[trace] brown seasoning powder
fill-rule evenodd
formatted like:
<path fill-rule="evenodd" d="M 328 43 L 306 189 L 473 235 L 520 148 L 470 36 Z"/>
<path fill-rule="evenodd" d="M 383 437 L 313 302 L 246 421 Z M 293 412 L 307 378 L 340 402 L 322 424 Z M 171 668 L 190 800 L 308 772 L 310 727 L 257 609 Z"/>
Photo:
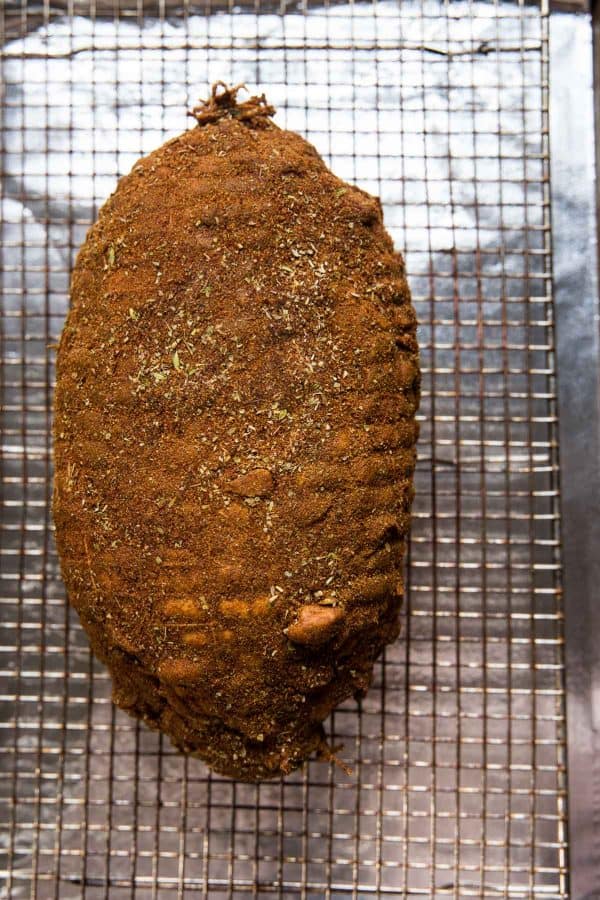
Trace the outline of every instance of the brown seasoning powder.
<path fill-rule="evenodd" d="M 416 439 L 419 374 L 416 323 L 401 259 L 383 227 L 380 201 L 333 176 L 310 143 L 275 126 L 264 97 L 237 103 L 237 90 L 220 86 L 193 112 L 198 124 L 137 163 L 103 207 L 81 250 L 72 276 L 72 306 L 60 341 L 56 395 L 54 513 L 58 546 L 68 595 L 89 636 L 94 653 L 111 669 L 116 704 L 166 733 L 180 750 L 198 755 L 219 772 L 248 781 L 289 773 L 316 750 L 329 757 L 321 723 L 339 702 L 367 690 L 378 653 L 398 635 L 402 559 L 409 526 Z"/>

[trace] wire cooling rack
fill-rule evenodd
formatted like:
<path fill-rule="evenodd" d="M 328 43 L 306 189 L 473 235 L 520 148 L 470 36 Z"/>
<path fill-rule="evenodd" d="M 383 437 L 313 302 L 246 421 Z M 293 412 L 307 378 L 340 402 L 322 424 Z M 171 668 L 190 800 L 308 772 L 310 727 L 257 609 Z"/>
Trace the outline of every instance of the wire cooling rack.
<path fill-rule="evenodd" d="M 126 3 L 28 4 L 3 6 L 3 85 L 2 504 L 0 809 L 2 898 L 69 898 L 266 897 L 567 897 L 566 756 L 556 380 L 549 174 L 549 12 L 539 5 L 421 0 L 277 7 L 181 6 Z M 347 702 L 327 725 L 353 774 L 317 762 L 279 782 L 250 786 L 217 777 L 111 705 L 109 678 L 91 656 L 76 616 L 66 608 L 52 535 L 50 435 L 55 344 L 67 309 L 69 268 L 96 210 L 137 157 L 188 126 L 184 111 L 218 78 L 263 90 L 278 109 L 278 123 L 306 134 L 338 174 L 381 196 L 388 228 L 405 255 L 420 326 L 423 373 L 422 425 L 402 636 L 377 665 L 373 687 L 363 703 Z"/>

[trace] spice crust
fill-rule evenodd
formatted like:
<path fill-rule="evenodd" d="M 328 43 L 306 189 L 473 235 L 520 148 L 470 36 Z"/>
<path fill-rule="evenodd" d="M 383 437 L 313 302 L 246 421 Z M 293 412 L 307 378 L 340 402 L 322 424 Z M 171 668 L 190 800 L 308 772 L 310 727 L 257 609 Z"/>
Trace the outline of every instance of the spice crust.
<path fill-rule="evenodd" d="M 338 702 L 367 691 L 376 657 L 397 635 L 402 588 L 401 567 L 409 525 L 417 427 L 419 372 L 416 324 L 402 261 L 384 228 L 379 200 L 333 176 L 310 143 L 275 126 L 265 97 L 237 103 L 238 90 L 215 86 L 211 98 L 192 112 L 199 124 L 139 161 L 103 207 L 80 252 L 72 277 L 72 306 L 60 341 L 56 392 L 54 512 L 59 553 L 69 599 L 78 612 L 93 649 L 112 671 L 115 703 L 167 734 L 182 751 L 196 754 L 220 772 L 249 781 L 290 772 L 317 749 L 328 756 L 321 723 Z"/>

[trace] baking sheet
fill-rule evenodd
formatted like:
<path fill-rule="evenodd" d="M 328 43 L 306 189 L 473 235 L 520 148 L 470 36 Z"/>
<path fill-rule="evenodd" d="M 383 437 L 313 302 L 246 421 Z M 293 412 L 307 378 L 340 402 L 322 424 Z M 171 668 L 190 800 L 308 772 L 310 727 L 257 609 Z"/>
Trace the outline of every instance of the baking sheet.
<path fill-rule="evenodd" d="M 450 5 L 382 0 L 274 14 L 240 10 L 168 20 L 144 19 L 140 7 L 121 5 L 120 21 L 60 17 L 3 49 L 3 346 L 2 719 L 3 872 L 5 897 L 297 896 L 566 897 L 564 704 L 548 138 L 548 15 L 535 6 L 458 2 Z M 342 742 L 352 776 L 317 762 L 280 783 L 247 786 L 220 779 L 111 706 L 108 676 L 89 656 L 85 635 L 65 605 L 51 533 L 49 435 L 54 343 L 66 312 L 71 262 L 98 207 L 137 158 L 189 125 L 185 112 L 218 78 L 264 92 L 278 109 L 277 123 L 307 135 L 339 175 L 382 197 L 387 226 L 405 254 L 420 325 L 423 366 L 422 435 L 402 637 L 377 668 L 374 686 L 360 707 L 348 701 L 329 721 L 333 742 Z M 562 18 L 576 40 L 582 20 L 570 15 Z"/>

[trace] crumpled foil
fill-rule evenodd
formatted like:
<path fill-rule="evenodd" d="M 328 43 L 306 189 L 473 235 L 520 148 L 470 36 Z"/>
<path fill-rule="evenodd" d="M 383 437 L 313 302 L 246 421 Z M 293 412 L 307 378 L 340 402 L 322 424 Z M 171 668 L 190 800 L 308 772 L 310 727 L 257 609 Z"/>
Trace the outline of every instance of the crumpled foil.
<path fill-rule="evenodd" d="M 544 21 L 535 5 L 379 1 L 261 14 L 243 9 L 163 20 L 143 19 L 133 4 L 120 20 L 59 17 L 3 48 L 4 110 L 3 226 L 7 520 L 3 617 L 6 627 L 6 779 L 6 897 L 45 896 L 119 896 L 135 882 L 137 897 L 165 897 L 184 887 L 216 896 L 269 895 L 319 897 L 410 891 L 431 897 L 443 889 L 480 895 L 560 896 L 564 847 L 561 627 L 553 528 L 557 524 L 550 277 Z M 406 259 L 419 320 L 423 359 L 422 436 L 402 638 L 388 653 L 360 710 L 350 701 L 331 719 L 330 731 L 353 775 L 316 762 L 281 785 L 235 786 L 176 754 L 162 739 L 111 707 L 109 680 L 100 665 L 90 661 L 84 634 L 66 607 L 49 525 L 49 422 L 52 349 L 68 307 L 68 271 L 98 208 L 137 159 L 192 124 L 185 113 L 217 81 L 245 84 L 277 107 L 276 123 L 306 135 L 338 175 L 381 197 L 387 226 Z M 578 28 L 574 16 L 564 16 L 564 27 Z"/>

